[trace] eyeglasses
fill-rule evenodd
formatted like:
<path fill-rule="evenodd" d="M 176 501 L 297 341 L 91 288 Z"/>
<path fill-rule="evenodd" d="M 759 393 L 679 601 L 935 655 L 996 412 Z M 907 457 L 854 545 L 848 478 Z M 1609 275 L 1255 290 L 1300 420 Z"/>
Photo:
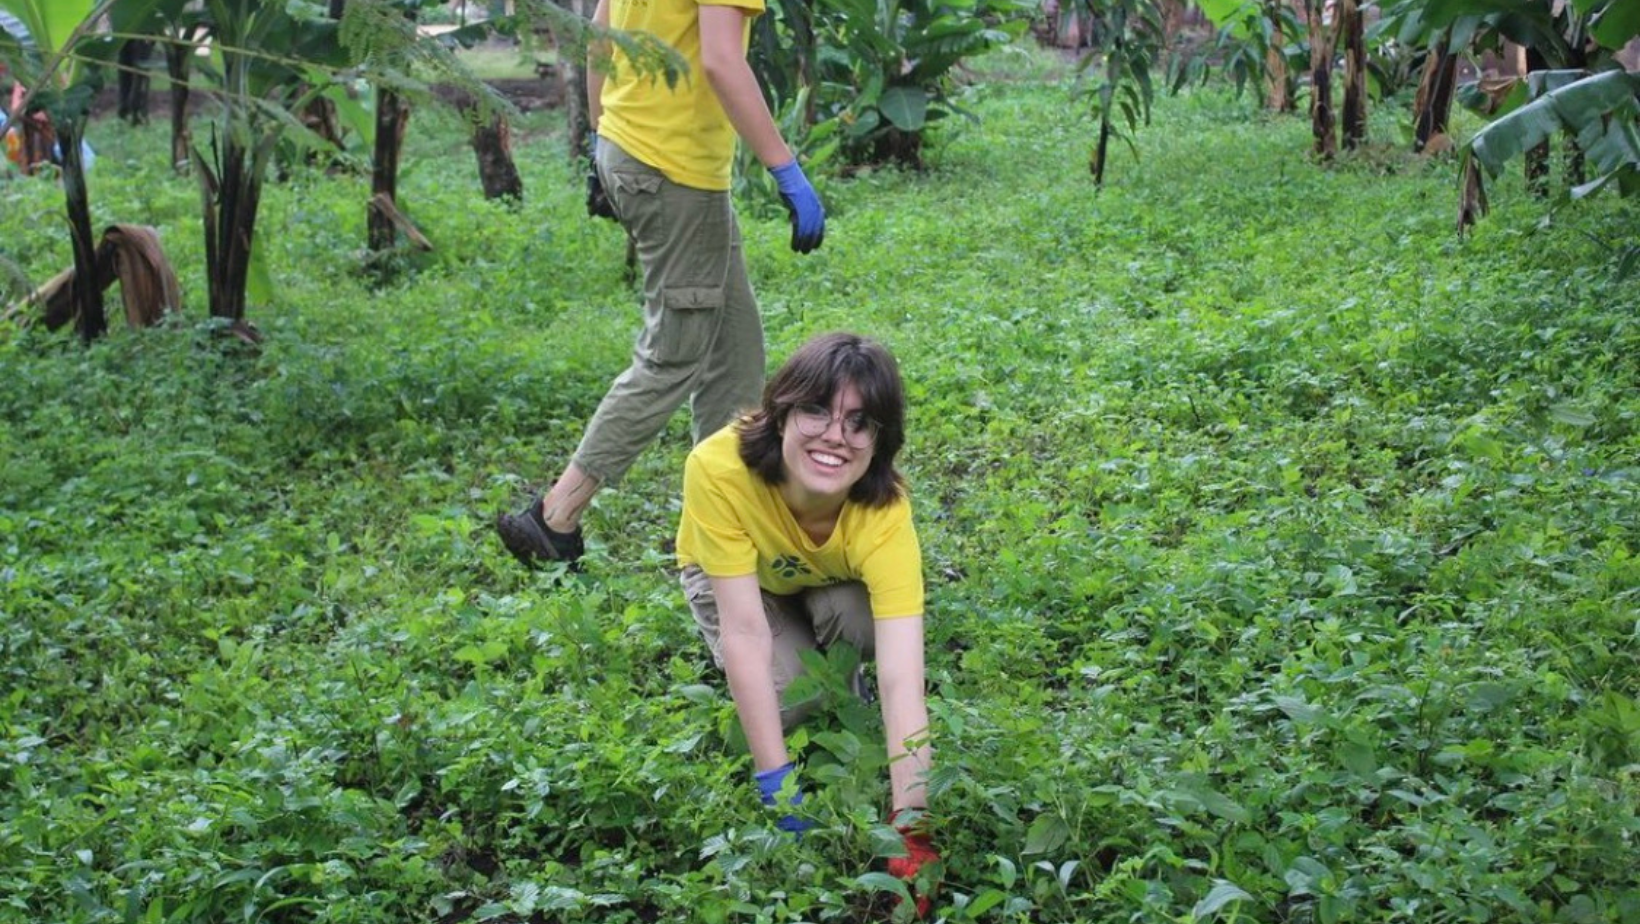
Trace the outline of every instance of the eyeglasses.
<path fill-rule="evenodd" d="M 789 416 L 804 437 L 818 437 L 825 433 L 834 421 L 841 420 L 841 432 L 845 443 L 856 449 L 863 449 L 873 445 L 881 427 L 878 422 L 859 411 L 834 416 L 828 408 L 813 404 L 801 404 L 793 407 Z"/>

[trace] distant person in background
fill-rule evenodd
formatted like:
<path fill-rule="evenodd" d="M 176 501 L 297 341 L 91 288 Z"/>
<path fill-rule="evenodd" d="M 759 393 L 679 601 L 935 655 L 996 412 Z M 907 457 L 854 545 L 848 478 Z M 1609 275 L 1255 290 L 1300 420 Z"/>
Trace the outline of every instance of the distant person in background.
<path fill-rule="evenodd" d="M 658 75 L 642 75 L 619 49 L 595 45 L 589 57 L 588 108 L 595 136 L 595 171 L 589 179 L 588 214 L 618 219 L 632 237 L 642 266 L 644 321 L 628 368 L 613 383 L 586 428 L 576 453 L 550 489 L 516 514 L 500 513 L 496 526 L 505 547 L 525 565 L 554 561 L 574 563 L 584 552 L 581 518 L 598 489 L 619 479 L 686 400 L 690 404 L 695 442 L 717 431 L 758 400 L 765 370 L 763 333 L 729 193 L 737 135 L 772 173 L 792 218 L 792 249 L 805 254 L 822 245 L 825 212 L 810 182 L 781 137 L 746 58 L 751 19 L 764 10 L 764 0 L 599 0 L 593 20 L 599 26 L 650 33 L 686 57 L 690 71 L 672 87 Z"/>
<path fill-rule="evenodd" d="M 44 111 L 36 110 L 12 120 L 8 113 L 23 113 L 27 94 L 22 84 L 14 82 L 11 89 L 9 106 L 0 108 L 0 122 L 5 125 L 0 144 L 4 151 L 5 159 L 26 175 L 34 174 L 39 166 L 47 163 L 60 166 L 62 162 L 62 152 L 49 116 Z M 82 140 L 80 146 L 83 169 L 90 171 L 96 156 L 88 142 Z M 4 77 L 4 69 L 0 66 L 0 77 Z"/>
<path fill-rule="evenodd" d="M 757 411 L 697 444 L 686 463 L 677 550 L 685 595 L 715 662 L 723 669 L 753 760 L 761 802 L 788 809 L 803 801 L 784 735 L 803 718 L 801 710 L 782 704 L 782 694 L 802 669 L 801 653 L 845 641 L 875 662 L 890 766 L 890 821 L 903 836 L 906 856 L 889 860 L 889 872 L 913 885 L 925 865 L 939 862 L 924 819 L 926 775 L 930 766 L 925 682 L 921 553 L 904 480 L 893 464 L 905 438 L 905 393 L 896 363 L 883 346 L 857 335 L 842 333 L 819 336 L 801 347 L 769 382 Z M 798 834 L 807 825 L 797 814 L 786 814 L 778 827 Z M 919 915 L 926 914 L 930 897 L 913 886 Z"/>

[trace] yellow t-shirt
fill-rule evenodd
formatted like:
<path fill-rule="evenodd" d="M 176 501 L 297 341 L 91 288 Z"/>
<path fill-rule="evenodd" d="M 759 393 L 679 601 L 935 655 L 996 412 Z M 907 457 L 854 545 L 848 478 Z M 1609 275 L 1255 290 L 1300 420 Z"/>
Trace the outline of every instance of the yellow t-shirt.
<path fill-rule="evenodd" d="M 730 189 L 736 133 L 702 71 L 699 26 L 699 5 L 695 0 L 611 0 L 611 25 L 620 30 L 648 32 L 678 51 L 688 61 L 689 71 L 669 88 L 662 74 L 640 75 L 618 47 L 613 51 L 613 71 L 605 79 L 600 99 L 603 108 L 598 132 L 635 158 L 661 171 L 672 182 L 697 189 L 724 191 Z M 760 14 L 765 8 L 765 0 L 714 0 L 713 5 L 732 6 Z M 751 17 L 747 17 L 742 39 L 743 50 L 749 40 Z"/>
<path fill-rule="evenodd" d="M 881 508 L 846 502 L 828 542 L 818 545 L 801 529 L 777 489 L 748 468 L 739 456 L 740 440 L 737 425 L 730 425 L 697 445 L 688 457 L 684 478 L 683 509 L 676 543 L 680 566 L 697 565 L 710 576 L 728 577 L 755 574 L 760 588 L 779 595 L 848 580 L 863 581 L 870 595 L 874 619 L 921 615 L 925 604 L 920 551 L 909 502 L 904 496 Z"/>

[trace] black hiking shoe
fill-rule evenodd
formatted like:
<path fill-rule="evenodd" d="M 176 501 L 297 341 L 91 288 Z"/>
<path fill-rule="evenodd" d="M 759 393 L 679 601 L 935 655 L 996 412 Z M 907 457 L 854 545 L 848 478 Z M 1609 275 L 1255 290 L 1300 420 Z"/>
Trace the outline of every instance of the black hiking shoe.
<path fill-rule="evenodd" d="M 583 533 L 579 527 L 568 533 L 558 532 L 547 526 L 541 512 L 542 498 L 537 496 L 530 501 L 526 508 L 515 514 L 499 513 L 496 519 L 496 529 L 505 547 L 521 563 L 531 569 L 544 562 L 562 562 L 570 566 L 570 570 L 579 570 L 578 562 L 584 553 Z"/>

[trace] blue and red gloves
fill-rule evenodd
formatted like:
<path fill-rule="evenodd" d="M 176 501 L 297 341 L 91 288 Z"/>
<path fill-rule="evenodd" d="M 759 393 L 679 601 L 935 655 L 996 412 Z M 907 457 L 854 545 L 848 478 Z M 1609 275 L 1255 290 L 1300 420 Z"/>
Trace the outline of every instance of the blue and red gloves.
<path fill-rule="evenodd" d="M 924 869 L 940 862 L 941 858 L 933 847 L 922 809 L 900 809 L 891 816 L 890 823 L 902 837 L 907 856 L 888 858 L 887 872 L 905 883 L 914 898 L 917 918 L 926 918 L 932 903 L 932 896 L 938 886 L 938 880 L 929 883 L 927 889 L 919 892 L 917 882 L 919 875 Z"/>
<path fill-rule="evenodd" d="M 791 249 L 799 253 L 808 253 L 819 248 L 824 238 L 825 210 L 814 189 L 795 159 L 788 163 L 771 169 L 781 197 L 789 212 L 792 228 Z"/>
<path fill-rule="evenodd" d="M 792 777 L 795 771 L 795 763 L 789 762 L 777 768 L 756 773 L 755 778 L 763 805 L 772 807 L 777 805 L 800 806 L 803 801 L 803 794 Z M 812 827 L 811 823 L 793 814 L 787 813 L 776 822 L 776 827 L 797 837 Z M 782 795 L 787 796 L 782 803 Z"/>

